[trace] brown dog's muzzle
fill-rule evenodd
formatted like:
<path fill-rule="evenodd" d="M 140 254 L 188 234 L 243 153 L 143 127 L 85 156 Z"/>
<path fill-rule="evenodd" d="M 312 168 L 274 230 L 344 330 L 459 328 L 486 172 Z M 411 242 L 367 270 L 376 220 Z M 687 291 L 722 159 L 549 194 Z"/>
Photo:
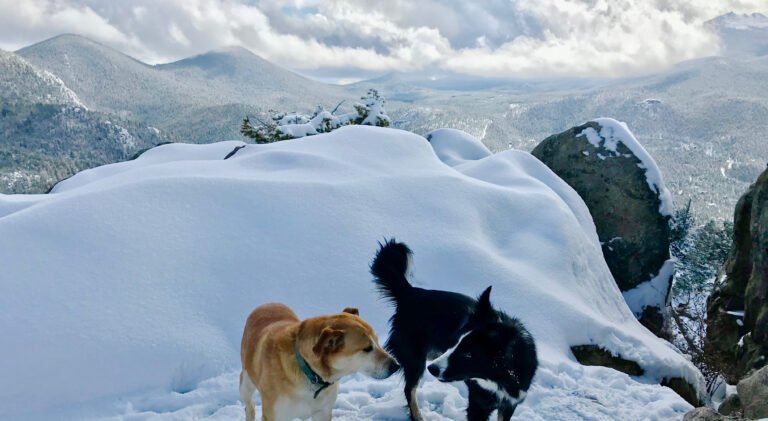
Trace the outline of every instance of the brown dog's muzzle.
<path fill-rule="evenodd" d="M 377 372 L 373 377 L 377 379 L 384 379 L 389 377 L 396 372 L 401 368 L 395 359 L 388 353 L 382 349 L 378 348 L 377 351 L 377 359 L 380 364 L 377 364 L 380 368 Z"/>

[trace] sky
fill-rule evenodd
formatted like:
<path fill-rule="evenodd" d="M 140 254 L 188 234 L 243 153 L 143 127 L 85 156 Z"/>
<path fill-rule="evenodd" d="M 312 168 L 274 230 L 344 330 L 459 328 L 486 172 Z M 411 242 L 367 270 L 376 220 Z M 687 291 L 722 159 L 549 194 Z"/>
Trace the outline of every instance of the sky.
<path fill-rule="evenodd" d="M 768 14 L 768 0 L 349 0 L 0 0 L 0 49 L 14 50 L 66 32 L 83 35 L 151 64 L 169 62 L 222 47 L 240 45 L 273 62 L 312 77 L 340 82 L 351 81 L 397 71 L 443 71 L 480 76 L 510 78 L 573 77 L 620 77 L 661 71 L 677 62 L 716 54 L 721 50 L 718 36 L 703 23 L 726 12 Z"/>

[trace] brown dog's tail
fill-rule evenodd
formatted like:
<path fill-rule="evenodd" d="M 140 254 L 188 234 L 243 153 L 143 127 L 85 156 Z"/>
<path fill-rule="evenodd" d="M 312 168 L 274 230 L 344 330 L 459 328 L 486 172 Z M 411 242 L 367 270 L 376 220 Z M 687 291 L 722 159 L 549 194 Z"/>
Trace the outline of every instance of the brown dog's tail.
<path fill-rule="evenodd" d="M 370 266 L 370 271 L 374 277 L 374 282 L 382 296 L 391 301 L 395 302 L 405 294 L 409 293 L 412 287 L 407 278 L 409 272 L 412 252 L 404 243 L 399 243 L 393 238 L 388 240 L 383 244 L 379 242 L 379 249 Z"/>

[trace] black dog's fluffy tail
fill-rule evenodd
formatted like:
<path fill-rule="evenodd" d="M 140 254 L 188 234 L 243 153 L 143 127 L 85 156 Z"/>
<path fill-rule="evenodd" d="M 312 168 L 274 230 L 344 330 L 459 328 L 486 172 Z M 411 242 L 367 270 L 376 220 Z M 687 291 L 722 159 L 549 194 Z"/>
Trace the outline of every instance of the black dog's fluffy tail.
<path fill-rule="evenodd" d="M 379 243 L 380 247 L 373 261 L 370 266 L 370 271 L 375 277 L 374 281 L 380 293 L 386 298 L 392 301 L 396 301 L 411 290 L 412 286 L 407 279 L 412 253 L 410 249 L 403 243 L 399 243 L 393 238 L 383 244 Z"/>

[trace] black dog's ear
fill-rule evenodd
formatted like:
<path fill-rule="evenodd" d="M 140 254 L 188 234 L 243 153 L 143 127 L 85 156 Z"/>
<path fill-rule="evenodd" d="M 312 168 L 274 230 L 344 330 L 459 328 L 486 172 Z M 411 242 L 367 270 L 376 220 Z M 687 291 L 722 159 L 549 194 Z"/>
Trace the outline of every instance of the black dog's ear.
<path fill-rule="evenodd" d="M 480 295 L 478 298 L 478 304 L 482 303 L 487 304 L 490 308 L 490 296 L 492 288 L 492 286 L 488 286 Z"/>
<path fill-rule="evenodd" d="M 491 319 L 495 319 L 495 313 L 490 302 L 490 295 L 492 286 L 490 286 L 484 290 L 478 298 L 476 306 L 472 316 L 473 321 L 477 322 Z"/>

